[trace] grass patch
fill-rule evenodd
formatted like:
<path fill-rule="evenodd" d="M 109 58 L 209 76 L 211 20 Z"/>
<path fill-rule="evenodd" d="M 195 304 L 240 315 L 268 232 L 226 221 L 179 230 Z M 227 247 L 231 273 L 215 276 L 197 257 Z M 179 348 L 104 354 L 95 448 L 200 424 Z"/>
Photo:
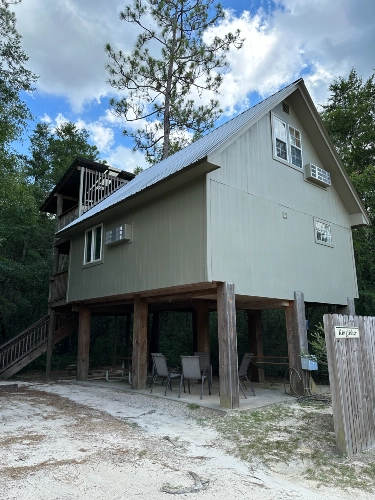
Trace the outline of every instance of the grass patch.
<path fill-rule="evenodd" d="M 194 403 L 190 403 L 189 405 L 188 403 L 188 408 L 191 410 L 196 410 L 200 408 L 200 406 L 198 404 Z"/>
<path fill-rule="evenodd" d="M 229 414 L 223 418 L 213 421 L 218 432 L 222 435 L 229 451 L 242 460 L 250 462 L 258 461 L 276 471 L 297 476 L 314 481 L 318 485 L 333 486 L 343 488 L 357 488 L 368 491 L 375 491 L 375 450 L 357 455 L 350 459 L 337 455 L 332 412 L 326 405 L 319 405 L 309 406 L 303 403 L 295 405 L 279 405 L 246 413 Z"/>

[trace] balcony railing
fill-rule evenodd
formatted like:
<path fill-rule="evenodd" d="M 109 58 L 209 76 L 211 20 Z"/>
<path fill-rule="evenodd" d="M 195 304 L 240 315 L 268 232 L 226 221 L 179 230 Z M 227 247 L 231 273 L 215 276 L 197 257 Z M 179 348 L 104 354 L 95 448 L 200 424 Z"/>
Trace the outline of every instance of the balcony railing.
<path fill-rule="evenodd" d="M 67 292 L 68 272 L 63 272 L 54 275 L 50 280 L 49 295 L 49 302 L 55 302 L 61 300 L 65 300 Z"/>
<path fill-rule="evenodd" d="M 58 221 L 58 229 L 59 231 L 79 217 L 79 209 L 78 205 L 67 211 L 65 212 L 59 216 Z"/>

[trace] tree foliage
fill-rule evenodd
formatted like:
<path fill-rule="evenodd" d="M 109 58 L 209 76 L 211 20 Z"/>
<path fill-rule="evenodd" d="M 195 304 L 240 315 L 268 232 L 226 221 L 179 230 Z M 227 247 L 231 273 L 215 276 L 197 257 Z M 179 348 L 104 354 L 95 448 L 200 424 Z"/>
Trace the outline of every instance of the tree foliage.
<path fill-rule="evenodd" d="M 38 123 L 30 140 L 30 156 L 20 157 L 10 153 L 4 156 L 0 176 L 0 319 L 5 325 L 6 336 L 9 338 L 47 313 L 49 279 L 52 270 L 55 221 L 51 216 L 39 212 L 39 208 L 46 196 L 57 182 L 77 154 L 97 161 L 99 154 L 97 148 L 88 144 L 88 131 L 79 129 L 72 123 L 62 124 L 53 132 L 47 124 Z"/>
<path fill-rule="evenodd" d="M 0 148 L 3 150 L 8 147 L 11 142 L 20 137 L 21 133 L 25 129 L 27 120 L 32 117 L 25 103 L 20 99 L 19 95 L 20 91 L 31 91 L 33 84 L 37 78 L 35 74 L 26 68 L 28 57 L 23 50 L 21 44 L 21 37 L 16 28 L 16 18 L 15 13 L 10 10 L 9 6 L 20 1 L 12 1 L 0 0 Z"/>
<path fill-rule="evenodd" d="M 21 44 L 22 37 L 18 32 L 16 26 L 16 18 L 15 13 L 10 10 L 9 5 L 20 3 L 21 0 L 16 1 L 0 0 L 0 79 L 12 88 L 17 91 L 23 90 L 28 91 L 32 90 L 32 85 L 37 79 L 36 75 L 25 67 L 28 57 L 23 50 Z"/>
<path fill-rule="evenodd" d="M 373 226 L 354 229 L 353 235 L 359 291 L 360 297 L 357 304 L 357 313 L 374 315 L 375 307 L 375 261 L 373 257 L 375 253 L 375 104 L 375 77 L 374 73 L 365 83 L 353 68 L 347 78 L 338 77 L 329 87 L 330 95 L 327 105 L 323 106 L 322 119 L 350 177 L 372 221 Z"/>
<path fill-rule="evenodd" d="M 41 203 L 46 196 L 58 182 L 76 156 L 80 156 L 95 161 L 99 161 L 99 151 L 96 146 L 89 143 L 89 132 L 85 129 L 78 129 L 76 125 L 70 122 L 66 122 L 53 129 L 46 123 L 38 123 L 35 128 L 33 133 L 30 138 L 30 155 L 25 161 L 25 174 L 28 179 L 29 184 L 33 186 L 35 193 Z"/>
<path fill-rule="evenodd" d="M 129 127 L 123 132 L 135 141 L 134 149 L 144 150 L 150 163 L 154 163 L 169 156 L 212 128 L 221 111 L 217 99 L 211 99 L 208 104 L 195 105 L 193 95 L 201 97 L 204 91 L 210 91 L 217 95 L 222 81 L 221 71 L 227 64 L 226 54 L 231 47 L 241 48 L 242 44 L 239 31 L 225 34 L 222 38 L 215 36 L 211 42 L 205 41 L 204 35 L 208 30 L 224 19 L 224 12 L 220 4 L 213 6 L 214 0 L 134 0 L 132 6 L 127 6 L 120 14 L 120 19 L 137 26 L 141 30 L 131 54 L 115 50 L 109 43 L 104 47 L 111 61 L 107 66 L 110 86 L 125 92 L 125 97 L 119 100 L 114 99 L 110 101 L 114 113 L 130 122 L 140 122 L 140 126 L 134 131 Z"/>

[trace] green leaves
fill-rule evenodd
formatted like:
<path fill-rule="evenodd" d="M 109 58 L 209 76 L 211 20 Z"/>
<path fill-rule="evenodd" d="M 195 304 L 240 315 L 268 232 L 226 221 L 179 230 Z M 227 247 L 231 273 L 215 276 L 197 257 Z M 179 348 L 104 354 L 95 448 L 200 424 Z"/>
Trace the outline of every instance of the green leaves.
<path fill-rule="evenodd" d="M 375 251 L 375 118 L 375 74 L 364 83 L 353 68 L 347 79 L 339 77 L 329 87 L 331 94 L 327 105 L 323 106 L 322 119 L 350 177 L 372 221 L 373 226 L 354 229 L 353 236 L 359 292 L 360 297 L 356 306 L 358 314 L 373 314 L 375 306 L 375 262 L 373 258 Z"/>
<path fill-rule="evenodd" d="M 205 133 L 211 128 L 221 112 L 216 99 L 211 99 L 209 104 L 196 106 L 194 95 L 202 98 L 204 93 L 208 91 L 218 95 L 222 79 L 221 70 L 227 65 L 226 54 L 231 47 L 241 48 L 243 42 L 239 32 L 226 34 L 223 38 L 216 37 L 208 44 L 202 39 L 206 30 L 224 19 L 224 11 L 220 5 L 213 5 L 214 0 L 206 0 L 199 2 L 192 0 L 134 0 L 132 6 L 126 6 L 119 16 L 121 20 L 138 25 L 142 30 L 130 55 L 114 51 L 109 43 L 104 47 L 111 61 L 106 67 L 109 73 L 109 84 L 126 95 L 120 100 L 112 99 L 110 103 L 114 114 L 125 118 L 129 122 L 138 121 L 142 124 L 135 131 L 131 126 L 123 132 L 133 138 L 135 144 L 134 149 L 142 149 L 151 164 L 159 161 Z"/>

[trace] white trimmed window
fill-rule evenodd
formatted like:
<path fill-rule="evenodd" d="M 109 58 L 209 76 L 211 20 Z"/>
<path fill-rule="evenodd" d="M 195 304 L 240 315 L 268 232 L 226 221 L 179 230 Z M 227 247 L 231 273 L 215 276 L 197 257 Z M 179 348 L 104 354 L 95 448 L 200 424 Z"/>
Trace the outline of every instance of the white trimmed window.
<path fill-rule="evenodd" d="M 302 158 L 301 139 L 301 135 L 299 131 L 290 125 L 289 127 L 290 150 L 291 163 L 297 167 L 302 168 Z"/>
<path fill-rule="evenodd" d="M 274 128 L 275 150 L 275 155 L 283 160 L 288 161 L 287 154 L 287 130 L 286 123 L 284 122 L 276 116 L 274 116 Z"/>
<path fill-rule="evenodd" d="M 85 264 L 101 260 L 102 256 L 102 224 L 86 231 L 85 236 L 85 241 L 84 264 Z"/>
<path fill-rule="evenodd" d="M 319 220 L 315 218 L 314 217 L 315 233 L 315 239 L 316 243 L 324 244 L 325 245 L 332 246 L 332 237 L 331 224 L 325 221 Z"/>

